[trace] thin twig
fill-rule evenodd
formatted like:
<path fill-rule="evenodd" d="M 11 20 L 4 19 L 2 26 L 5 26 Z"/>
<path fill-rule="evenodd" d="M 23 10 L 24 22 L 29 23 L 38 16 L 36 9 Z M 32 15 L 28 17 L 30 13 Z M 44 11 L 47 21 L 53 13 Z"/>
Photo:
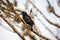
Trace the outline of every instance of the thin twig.
<path fill-rule="evenodd" d="M 44 15 L 34 4 L 34 3 L 31 2 L 33 1 L 28 0 L 34 7 L 35 8 L 36 8 L 45 19 L 46 20 L 51 24 L 59 28 L 60 28 L 60 24 L 54 23 L 48 20 Z"/>
<path fill-rule="evenodd" d="M 13 29 L 15 33 L 17 33 L 19 37 L 20 37 L 24 40 L 25 40 L 24 36 L 19 32 L 17 30 L 15 27 L 16 27 L 7 17 L 6 19 L 6 15 L 2 13 L 1 13 L 3 20 L 9 24 L 12 29 Z"/>
<path fill-rule="evenodd" d="M 46 40 L 51 40 L 48 38 L 36 32 L 34 30 L 32 32 L 35 33 L 37 35 L 42 38 Z M 31 30 L 30 30 L 31 31 Z"/>
<path fill-rule="evenodd" d="M 38 19 L 44 26 L 53 36 L 59 40 L 60 40 L 57 36 L 53 35 L 55 34 L 43 23 L 37 16 Z"/>
<path fill-rule="evenodd" d="M 41 13 L 41 14 L 49 23 L 58 27 L 59 29 L 60 27 L 60 25 L 52 22 L 48 20 L 38 8 L 30 1 L 29 2 Z M 59 40 L 59 39 L 56 35 L 55 38 L 57 38 Z M 47 27 L 46 28 L 52 33 Z"/>
<path fill-rule="evenodd" d="M 17 2 L 18 1 L 14 0 L 14 6 L 17 6 Z"/>
<path fill-rule="evenodd" d="M 57 15 L 57 14 L 54 9 L 51 5 L 49 1 L 47 0 L 48 4 L 49 4 L 48 8 L 49 12 L 52 12 L 56 17 L 60 18 L 60 15 Z"/>

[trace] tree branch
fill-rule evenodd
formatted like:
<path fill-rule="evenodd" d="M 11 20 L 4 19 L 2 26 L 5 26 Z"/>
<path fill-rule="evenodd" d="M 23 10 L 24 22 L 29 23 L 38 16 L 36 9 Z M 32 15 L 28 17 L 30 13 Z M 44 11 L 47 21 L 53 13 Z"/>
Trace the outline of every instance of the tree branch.
<path fill-rule="evenodd" d="M 3 20 L 9 24 L 12 29 L 13 29 L 15 33 L 17 33 L 19 37 L 20 37 L 24 40 L 25 40 L 24 36 L 19 32 L 17 30 L 15 27 L 16 27 L 7 17 L 6 19 L 6 15 L 2 13 L 1 13 Z"/>
<path fill-rule="evenodd" d="M 33 1 L 28 0 L 34 7 L 35 8 L 36 8 L 45 19 L 46 20 L 51 24 L 59 28 L 60 28 L 60 24 L 54 23 L 48 20 L 44 15 L 34 4 L 34 3 L 31 2 Z"/>
<path fill-rule="evenodd" d="M 47 8 L 49 12 L 52 12 L 56 17 L 60 18 L 60 15 L 57 15 L 57 14 L 54 9 L 51 5 L 48 0 L 47 1 L 49 5 Z"/>

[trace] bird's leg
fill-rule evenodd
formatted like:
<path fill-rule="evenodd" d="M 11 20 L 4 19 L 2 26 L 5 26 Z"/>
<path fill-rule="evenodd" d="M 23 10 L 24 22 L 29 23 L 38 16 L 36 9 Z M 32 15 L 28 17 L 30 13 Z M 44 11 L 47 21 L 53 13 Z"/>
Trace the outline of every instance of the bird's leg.
<path fill-rule="evenodd" d="M 32 31 L 33 30 L 33 26 L 32 28 L 31 24 L 29 29 Z"/>
<path fill-rule="evenodd" d="M 28 27 L 27 28 L 32 31 L 33 30 L 31 26 L 32 25 L 28 25 Z"/>
<path fill-rule="evenodd" d="M 33 27 L 31 25 L 31 31 L 33 31 Z"/>

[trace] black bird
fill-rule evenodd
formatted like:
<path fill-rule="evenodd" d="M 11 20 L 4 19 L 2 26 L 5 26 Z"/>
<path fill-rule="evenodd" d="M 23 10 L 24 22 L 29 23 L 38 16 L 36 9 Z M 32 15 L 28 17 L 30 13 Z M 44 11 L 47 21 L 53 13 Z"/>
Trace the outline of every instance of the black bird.
<path fill-rule="evenodd" d="M 28 12 L 22 11 L 21 14 L 25 22 L 31 26 L 29 27 L 31 31 L 32 29 L 33 31 L 33 25 L 34 23 L 30 16 L 26 13 Z"/>

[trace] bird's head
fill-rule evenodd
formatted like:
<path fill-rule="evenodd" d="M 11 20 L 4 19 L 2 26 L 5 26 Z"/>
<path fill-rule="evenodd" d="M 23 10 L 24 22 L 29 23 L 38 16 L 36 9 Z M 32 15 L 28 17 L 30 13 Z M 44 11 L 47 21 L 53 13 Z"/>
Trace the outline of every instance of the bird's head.
<path fill-rule="evenodd" d="M 22 10 L 21 15 L 27 15 L 27 12 L 23 11 Z"/>

